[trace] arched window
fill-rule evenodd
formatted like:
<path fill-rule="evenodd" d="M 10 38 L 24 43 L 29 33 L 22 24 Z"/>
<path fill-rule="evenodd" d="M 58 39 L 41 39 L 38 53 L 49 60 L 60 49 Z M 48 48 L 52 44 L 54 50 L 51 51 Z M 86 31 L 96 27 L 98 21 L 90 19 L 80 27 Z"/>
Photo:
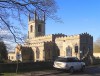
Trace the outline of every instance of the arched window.
<path fill-rule="evenodd" d="M 69 45 L 66 49 L 66 56 L 72 56 L 72 49 Z"/>
<path fill-rule="evenodd" d="M 31 24 L 30 28 L 30 32 L 33 32 L 33 26 Z"/>
<path fill-rule="evenodd" d="M 45 60 L 45 50 L 43 50 L 43 57 Z"/>
<path fill-rule="evenodd" d="M 75 45 L 75 53 L 78 53 L 78 45 Z"/>
<path fill-rule="evenodd" d="M 36 59 L 39 59 L 40 57 L 40 49 L 39 51 L 38 47 L 36 47 Z"/>
<path fill-rule="evenodd" d="M 42 30 L 42 25 L 40 23 L 38 26 L 38 32 L 41 32 Z"/>

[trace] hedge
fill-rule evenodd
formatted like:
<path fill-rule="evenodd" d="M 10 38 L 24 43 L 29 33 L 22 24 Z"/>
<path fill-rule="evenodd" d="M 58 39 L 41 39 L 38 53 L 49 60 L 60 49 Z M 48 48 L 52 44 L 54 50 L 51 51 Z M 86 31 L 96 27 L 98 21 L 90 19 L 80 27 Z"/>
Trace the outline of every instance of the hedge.
<path fill-rule="evenodd" d="M 53 62 L 23 62 L 25 63 L 19 62 L 21 63 L 16 64 L 18 63 L 0 63 L 0 71 L 1 73 L 8 72 L 16 72 L 17 64 L 18 66 L 18 72 L 32 71 L 43 70 L 48 69 L 52 69 L 53 67 Z"/>

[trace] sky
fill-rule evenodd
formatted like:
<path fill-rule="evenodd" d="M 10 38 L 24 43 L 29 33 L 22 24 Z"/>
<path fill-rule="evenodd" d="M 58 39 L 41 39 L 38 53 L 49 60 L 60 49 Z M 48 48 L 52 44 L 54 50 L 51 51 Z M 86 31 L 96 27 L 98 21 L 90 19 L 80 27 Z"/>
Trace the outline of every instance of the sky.
<path fill-rule="evenodd" d="M 95 41 L 99 36 L 100 38 L 100 32 L 99 34 L 100 26 L 100 0 L 56 0 L 57 4 L 59 7 L 59 8 L 56 14 L 57 14 L 58 18 L 59 16 L 63 22 L 64 23 L 55 22 L 55 21 L 50 19 L 46 21 L 46 34 L 50 34 L 61 33 L 68 35 L 74 35 L 86 32 L 93 36 L 94 40 Z"/>
<path fill-rule="evenodd" d="M 64 23 L 56 22 L 55 21 L 51 19 L 47 19 L 46 22 L 46 35 L 50 34 L 54 34 L 61 33 L 68 35 L 75 35 L 83 33 L 87 33 L 86 32 L 93 36 L 95 42 L 96 40 L 96 39 L 100 37 L 100 32 L 99 34 L 100 26 L 100 0 L 56 0 L 58 7 L 59 8 L 56 14 L 59 18 L 60 17 L 63 22 Z M 23 33 L 24 31 L 27 35 L 28 20 L 27 18 L 23 18 L 25 19 L 25 25 L 27 25 L 26 29 L 24 29 Z M 18 23 L 13 20 L 10 21 L 13 21 L 15 25 L 19 25 Z"/>

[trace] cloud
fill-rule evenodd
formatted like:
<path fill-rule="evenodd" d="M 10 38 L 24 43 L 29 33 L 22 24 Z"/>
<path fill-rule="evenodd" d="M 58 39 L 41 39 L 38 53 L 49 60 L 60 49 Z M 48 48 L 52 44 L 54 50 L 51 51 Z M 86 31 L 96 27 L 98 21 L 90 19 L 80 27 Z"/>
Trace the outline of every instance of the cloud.
<path fill-rule="evenodd" d="M 13 37 L 9 30 L 5 29 L 0 29 L 0 38 L 3 38 L 4 40 L 7 39 L 14 40 L 12 39 Z"/>
<path fill-rule="evenodd" d="M 4 29 L 0 29 L 0 36 L 5 35 L 10 35 L 10 32 L 8 30 Z"/>
<path fill-rule="evenodd" d="M 0 39 L 2 42 L 3 40 L 7 47 L 8 52 L 9 51 L 14 51 L 14 50 L 16 43 L 14 43 L 14 40 L 12 35 L 9 30 L 5 29 L 0 29 Z"/>

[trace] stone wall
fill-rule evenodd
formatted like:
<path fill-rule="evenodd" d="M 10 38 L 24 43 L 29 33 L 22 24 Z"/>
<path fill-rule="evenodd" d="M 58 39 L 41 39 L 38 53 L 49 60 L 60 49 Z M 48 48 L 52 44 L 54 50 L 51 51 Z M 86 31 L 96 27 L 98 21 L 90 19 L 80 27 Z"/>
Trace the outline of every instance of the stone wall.
<path fill-rule="evenodd" d="M 67 52 L 66 53 L 66 49 L 69 45 L 72 49 L 72 56 L 76 56 L 75 51 L 75 45 L 77 44 L 79 47 L 79 37 L 80 39 L 79 35 L 73 35 L 75 36 L 71 35 L 73 36 L 69 36 L 65 37 L 67 36 L 63 37 L 60 37 L 56 38 L 55 42 L 56 42 L 57 45 L 60 50 L 60 56 L 66 56 Z M 79 54 L 76 55 L 79 57 Z"/>
<path fill-rule="evenodd" d="M 100 57 L 100 53 L 93 53 L 94 57 Z"/>
<path fill-rule="evenodd" d="M 42 43 L 30 44 L 29 46 L 31 47 L 34 53 L 34 60 L 37 61 L 44 61 L 43 55 L 44 47 L 44 42 Z M 36 58 L 38 53 L 39 57 L 40 58 Z"/>
<path fill-rule="evenodd" d="M 54 59 L 55 53 L 54 46 L 54 42 L 45 42 L 44 51 L 45 52 L 44 57 L 45 61 L 50 61 Z"/>
<path fill-rule="evenodd" d="M 32 38 L 28 38 L 26 42 L 30 42 L 28 43 L 32 44 L 44 42 L 48 42 L 53 41 L 55 42 L 55 39 L 59 37 L 63 37 L 67 35 L 65 35 L 61 33 L 62 34 L 58 33 L 58 34 L 53 34 L 44 36 L 34 37 Z"/>
<path fill-rule="evenodd" d="M 89 53 L 92 57 L 93 55 L 93 36 L 90 35 L 86 33 L 82 33 L 81 35 L 80 33 L 80 50 L 82 50 L 83 54 L 83 55 L 80 56 L 84 56 L 85 53 L 86 54 L 89 50 Z"/>
<path fill-rule="evenodd" d="M 16 61 L 16 56 L 15 52 L 9 52 L 8 55 L 8 59 L 12 61 Z"/>

